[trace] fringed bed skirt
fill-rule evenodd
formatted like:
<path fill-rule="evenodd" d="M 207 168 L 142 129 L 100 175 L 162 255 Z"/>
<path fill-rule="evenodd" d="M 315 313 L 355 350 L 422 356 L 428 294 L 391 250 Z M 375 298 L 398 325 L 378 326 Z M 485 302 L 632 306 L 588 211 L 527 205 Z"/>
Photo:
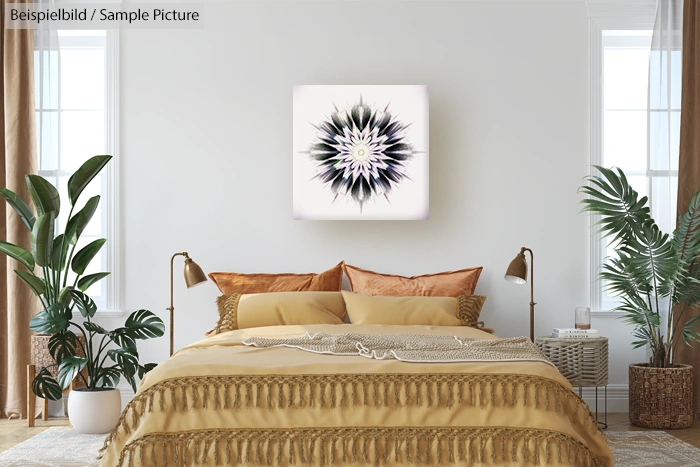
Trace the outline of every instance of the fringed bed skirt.
<path fill-rule="evenodd" d="M 258 429 L 190 431 L 175 433 L 160 433 L 148 434 L 129 443 L 122 451 L 118 467 L 132 467 L 136 465 L 165 466 L 224 465 L 345 465 L 349 464 L 388 465 L 414 464 L 425 465 L 471 465 L 475 463 L 512 463 L 520 465 L 546 465 L 566 462 L 570 465 L 592 467 L 602 466 L 581 442 L 565 434 L 543 430 L 502 428 L 416 428 Z"/>

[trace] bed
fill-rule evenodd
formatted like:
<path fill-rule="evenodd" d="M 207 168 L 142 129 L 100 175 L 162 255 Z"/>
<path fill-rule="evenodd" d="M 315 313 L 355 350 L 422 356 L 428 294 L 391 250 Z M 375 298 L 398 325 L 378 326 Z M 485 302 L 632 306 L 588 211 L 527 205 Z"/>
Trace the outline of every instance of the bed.
<path fill-rule="evenodd" d="M 126 407 L 115 430 L 106 438 L 100 466 L 108 467 L 219 465 L 524 465 L 613 466 L 613 456 L 588 407 L 554 366 L 541 361 L 480 361 L 436 363 L 410 363 L 393 359 L 378 360 L 354 356 L 324 355 L 286 347 L 254 347 L 244 345 L 242 340 L 257 337 L 281 339 L 317 333 L 408 334 L 453 336 L 477 339 L 499 339 L 493 335 L 473 327 L 337 324 L 332 325 L 272 326 L 227 331 L 191 344 L 147 374 L 133 400 Z"/>

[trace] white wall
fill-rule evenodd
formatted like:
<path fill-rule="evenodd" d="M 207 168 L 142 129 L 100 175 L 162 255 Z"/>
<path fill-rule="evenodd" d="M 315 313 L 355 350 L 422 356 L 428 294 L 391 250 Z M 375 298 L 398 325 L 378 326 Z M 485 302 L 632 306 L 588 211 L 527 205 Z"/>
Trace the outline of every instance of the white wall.
<path fill-rule="evenodd" d="M 205 30 L 123 30 L 121 42 L 121 126 L 123 254 L 123 306 L 127 311 L 147 307 L 166 319 L 168 302 L 168 261 L 173 252 L 186 250 L 206 270 L 253 272 L 304 272 L 325 270 L 342 260 L 364 268 L 409 275 L 484 265 L 477 293 L 489 295 L 482 318 L 502 336 L 528 335 L 528 288 L 503 281 L 504 270 L 522 245 L 534 249 L 538 336 L 549 333 L 554 326 L 572 325 L 574 307 L 589 304 L 587 216 L 579 215 L 577 188 L 588 169 L 588 76 L 586 8 L 583 1 L 451 2 L 237 2 L 211 4 Z M 320 222 L 292 220 L 292 88 L 294 84 L 428 84 L 430 91 L 430 220 L 421 222 Z M 176 275 L 177 348 L 199 339 L 215 323 L 217 290 L 212 283 L 186 291 L 177 262 Z M 629 329 L 614 319 L 594 319 L 593 325 L 611 337 L 611 383 L 626 384 L 628 364 L 645 358 L 629 351 Z M 167 357 L 168 337 L 142 345 L 143 361 L 161 361 Z"/>

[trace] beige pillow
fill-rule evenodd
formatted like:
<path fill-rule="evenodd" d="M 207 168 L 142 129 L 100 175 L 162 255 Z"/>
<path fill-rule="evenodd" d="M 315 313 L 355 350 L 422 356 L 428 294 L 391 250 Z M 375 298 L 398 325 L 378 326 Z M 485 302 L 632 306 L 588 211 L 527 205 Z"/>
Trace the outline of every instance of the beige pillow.
<path fill-rule="evenodd" d="M 287 325 L 322 324 L 343 324 L 346 313 L 345 302 L 340 292 L 275 292 L 256 294 L 237 294 L 223 295 L 217 298 L 217 302 L 220 318 L 214 331 L 207 335 L 212 335 L 231 330 L 266 326 Z"/>
<path fill-rule="evenodd" d="M 485 296 L 433 297 L 411 296 L 407 297 L 375 296 L 363 295 L 347 291 L 342 291 L 350 321 L 354 324 L 418 325 L 449 326 L 468 326 L 483 329 L 483 322 L 478 321 L 480 311 L 486 298 Z"/>

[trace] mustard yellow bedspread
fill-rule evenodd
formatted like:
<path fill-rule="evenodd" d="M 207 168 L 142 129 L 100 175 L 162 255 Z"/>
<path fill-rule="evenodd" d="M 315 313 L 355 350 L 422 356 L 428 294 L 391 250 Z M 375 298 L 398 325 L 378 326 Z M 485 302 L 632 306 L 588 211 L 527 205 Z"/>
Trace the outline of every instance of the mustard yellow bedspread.
<path fill-rule="evenodd" d="M 106 439 L 101 466 L 278 465 L 526 465 L 613 466 L 612 454 L 586 405 L 553 366 L 542 362 L 486 362 L 410 363 L 393 360 L 372 360 L 358 356 L 323 355 L 285 347 L 247 348 L 240 342 L 247 337 L 297 337 L 307 332 L 381 334 L 407 333 L 448 335 L 489 340 L 497 337 L 471 327 L 349 325 L 278 326 L 231 331 L 191 344 L 147 374 L 134 398 L 125 409 L 117 427 Z"/>

